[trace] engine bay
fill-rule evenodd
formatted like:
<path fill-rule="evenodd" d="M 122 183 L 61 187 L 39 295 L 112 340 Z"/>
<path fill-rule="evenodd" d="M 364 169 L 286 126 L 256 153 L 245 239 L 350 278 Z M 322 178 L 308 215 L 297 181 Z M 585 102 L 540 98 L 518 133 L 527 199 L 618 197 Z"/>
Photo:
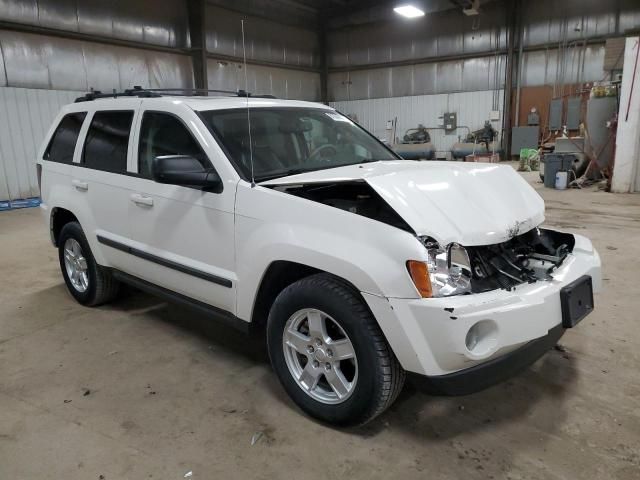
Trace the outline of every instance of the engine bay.
<path fill-rule="evenodd" d="M 553 271 L 559 267 L 573 250 L 575 243 L 574 235 L 540 228 L 535 228 L 525 233 L 514 237 L 508 241 L 499 244 L 466 248 L 469 257 L 471 268 L 471 284 L 473 293 L 483 292 L 500 288 L 508 290 L 519 284 L 551 279 Z"/>
<path fill-rule="evenodd" d="M 409 232 L 414 233 L 412 229 L 384 199 L 365 181 L 319 183 L 277 186 L 273 189 L 330 206 L 372 219 Z"/>

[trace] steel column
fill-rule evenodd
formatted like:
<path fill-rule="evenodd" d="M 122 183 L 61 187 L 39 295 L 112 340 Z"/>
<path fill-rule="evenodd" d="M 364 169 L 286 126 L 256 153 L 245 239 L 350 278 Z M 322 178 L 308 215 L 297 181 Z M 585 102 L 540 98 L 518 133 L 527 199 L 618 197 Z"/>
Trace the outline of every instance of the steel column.
<path fill-rule="evenodd" d="M 204 0 L 187 0 L 188 19 L 189 27 L 190 50 L 193 68 L 195 88 L 204 90 L 208 88 L 207 65 L 206 34 L 205 20 L 206 18 L 206 4 Z"/>

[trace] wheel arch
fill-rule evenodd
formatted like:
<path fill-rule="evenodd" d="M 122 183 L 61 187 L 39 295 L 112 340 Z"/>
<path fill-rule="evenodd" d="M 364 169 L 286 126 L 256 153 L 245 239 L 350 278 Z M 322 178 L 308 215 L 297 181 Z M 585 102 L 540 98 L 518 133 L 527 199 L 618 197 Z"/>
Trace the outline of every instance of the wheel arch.
<path fill-rule="evenodd" d="M 323 273 L 331 276 L 332 278 L 350 288 L 355 294 L 361 297 L 360 291 L 349 281 L 339 276 L 332 273 L 309 265 L 287 260 L 275 260 L 269 264 L 260 281 L 254 300 L 251 317 L 251 324 L 260 331 L 265 327 L 269 313 L 274 302 L 277 297 L 283 290 L 297 281 L 316 274 Z"/>
<path fill-rule="evenodd" d="M 49 226 L 50 224 L 50 233 L 52 242 L 55 247 L 58 247 L 58 239 L 63 227 L 68 223 L 74 221 L 79 222 L 77 216 L 70 211 L 62 207 L 55 207 L 51 210 Z"/>

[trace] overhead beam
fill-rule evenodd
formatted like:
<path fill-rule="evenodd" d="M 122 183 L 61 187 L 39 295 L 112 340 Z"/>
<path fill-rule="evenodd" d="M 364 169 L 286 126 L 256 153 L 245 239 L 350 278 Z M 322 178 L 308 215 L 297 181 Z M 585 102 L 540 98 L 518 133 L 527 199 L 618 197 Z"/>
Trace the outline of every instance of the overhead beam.
<path fill-rule="evenodd" d="M 208 90 L 207 60 L 206 39 L 206 28 L 205 24 L 206 18 L 206 5 L 205 0 L 187 0 L 187 5 L 190 45 L 190 51 L 193 69 L 195 89 Z"/>

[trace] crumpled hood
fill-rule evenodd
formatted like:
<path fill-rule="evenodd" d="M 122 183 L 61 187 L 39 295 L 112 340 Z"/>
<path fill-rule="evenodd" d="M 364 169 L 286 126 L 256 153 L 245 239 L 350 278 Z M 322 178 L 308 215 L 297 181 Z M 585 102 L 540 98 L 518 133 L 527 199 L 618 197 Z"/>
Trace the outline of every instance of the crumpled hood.
<path fill-rule="evenodd" d="M 322 183 L 365 180 L 402 217 L 417 234 L 431 236 L 443 246 L 453 242 L 468 246 L 494 244 L 503 242 L 544 222 L 544 202 L 534 189 L 510 166 L 484 163 L 442 162 L 419 162 L 403 160 L 354 165 L 300 174 L 264 182 L 260 185 L 276 185 Z"/>

